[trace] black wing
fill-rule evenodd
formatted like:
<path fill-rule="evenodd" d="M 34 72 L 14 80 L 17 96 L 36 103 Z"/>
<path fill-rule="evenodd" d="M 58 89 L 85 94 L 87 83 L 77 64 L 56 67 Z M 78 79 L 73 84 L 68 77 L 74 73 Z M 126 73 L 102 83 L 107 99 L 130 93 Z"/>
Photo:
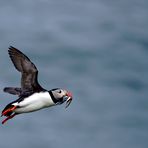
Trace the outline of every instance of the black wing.
<path fill-rule="evenodd" d="M 26 92 L 30 93 L 33 92 L 39 92 L 44 90 L 40 85 L 38 82 L 37 78 L 38 76 L 38 71 L 35 65 L 31 62 L 29 58 L 20 51 L 17 49 L 11 46 L 10 45 L 8 52 L 13 63 L 16 69 L 20 72 L 21 72 L 21 91 L 25 93 Z"/>

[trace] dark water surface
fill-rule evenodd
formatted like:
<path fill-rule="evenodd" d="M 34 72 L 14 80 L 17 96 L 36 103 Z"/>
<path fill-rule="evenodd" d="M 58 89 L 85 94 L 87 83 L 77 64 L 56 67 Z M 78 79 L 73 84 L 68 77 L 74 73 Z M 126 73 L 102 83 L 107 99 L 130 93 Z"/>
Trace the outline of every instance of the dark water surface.
<path fill-rule="evenodd" d="M 147 148 L 148 144 L 148 18 L 148 0 L 142 0 L 88 0 L 26 0 L 0 1 L 0 5 L 0 79 L 0 111 L 8 103 L 17 97 L 5 93 L 1 90 L 6 86 L 19 86 L 20 75 L 14 68 L 8 56 L 7 51 L 9 44 L 20 49 L 29 56 L 39 69 L 39 81 L 47 89 L 58 87 L 69 89 L 73 92 L 74 99 L 69 108 L 65 110 L 63 105 L 39 111 L 34 113 L 21 115 L 10 121 L 5 125 L 0 125 L 0 148 L 33 148 L 31 147 L 40 148 L 99 148 Z"/>

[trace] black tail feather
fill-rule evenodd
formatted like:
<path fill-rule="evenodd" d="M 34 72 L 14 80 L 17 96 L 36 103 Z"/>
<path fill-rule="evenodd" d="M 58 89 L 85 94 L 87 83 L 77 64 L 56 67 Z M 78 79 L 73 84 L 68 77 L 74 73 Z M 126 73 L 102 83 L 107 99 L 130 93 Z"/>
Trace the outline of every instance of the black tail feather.
<path fill-rule="evenodd" d="M 3 113 L 8 109 L 14 106 L 10 103 L 10 104 L 7 105 L 3 110 L 1 114 L 2 117 L 3 115 Z M 7 112 L 9 113 L 5 114 L 5 116 L 9 116 L 14 112 Z"/>

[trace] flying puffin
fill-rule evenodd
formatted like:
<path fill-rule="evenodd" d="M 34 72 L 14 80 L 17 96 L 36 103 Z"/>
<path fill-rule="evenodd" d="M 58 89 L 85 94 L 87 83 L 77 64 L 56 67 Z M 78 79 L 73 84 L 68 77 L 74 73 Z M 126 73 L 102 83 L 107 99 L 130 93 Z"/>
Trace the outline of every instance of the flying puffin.
<path fill-rule="evenodd" d="M 72 100 L 72 95 L 69 91 L 58 88 L 53 89 L 49 90 L 49 91 L 43 88 L 38 82 L 38 71 L 36 67 L 27 56 L 17 49 L 11 46 L 10 45 L 8 52 L 11 59 L 16 69 L 20 72 L 21 72 L 21 88 L 17 87 L 5 87 L 3 91 L 11 94 L 16 95 L 20 98 L 8 104 L 3 110 L 1 114 L 1 116 L 6 116 L 7 118 L 2 121 L 2 125 L 3 124 L 8 120 L 19 114 L 32 112 L 45 108 L 53 106 L 64 103 L 66 100 L 66 108 L 69 106 Z"/>

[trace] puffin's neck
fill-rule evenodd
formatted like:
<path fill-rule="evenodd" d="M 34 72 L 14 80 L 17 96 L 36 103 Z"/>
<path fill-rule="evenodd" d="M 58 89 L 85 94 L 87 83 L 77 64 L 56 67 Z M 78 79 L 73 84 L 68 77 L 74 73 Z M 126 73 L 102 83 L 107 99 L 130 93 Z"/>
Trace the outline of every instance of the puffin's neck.
<path fill-rule="evenodd" d="M 49 91 L 48 91 L 51 97 L 52 101 L 56 104 L 58 102 L 56 98 L 54 96 L 51 90 Z"/>

